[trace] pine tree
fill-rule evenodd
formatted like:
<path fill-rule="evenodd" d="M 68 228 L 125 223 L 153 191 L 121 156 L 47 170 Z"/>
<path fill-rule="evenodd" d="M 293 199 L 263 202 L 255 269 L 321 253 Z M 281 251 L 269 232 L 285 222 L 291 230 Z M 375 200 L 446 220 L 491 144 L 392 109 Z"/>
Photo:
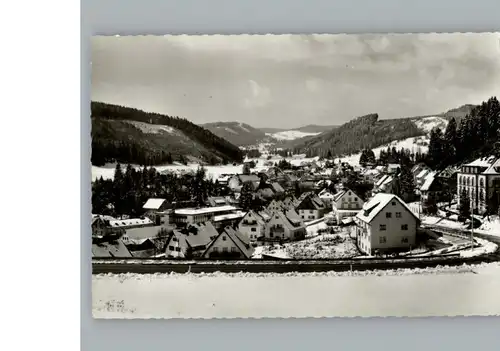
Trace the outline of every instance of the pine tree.
<path fill-rule="evenodd" d="M 464 188 L 461 193 L 460 200 L 459 212 L 460 216 L 464 222 L 469 218 L 471 214 L 470 209 L 470 199 L 466 190 Z"/>
<path fill-rule="evenodd" d="M 446 128 L 443 139 L 444 143 L 443 144 L 443 155 L 445 159 L 444 166 L 452 165 L 456 162 L 457 152 L 456 148 L 457 146 L 457 127 L 455 119 L 451 118 Z"/>
<path fill-rule="evenodd" d="M 425 201 L 423 211 L 424 209 L 424 213 L 431 215 L 435 215 L 437 213 L 438 209 L 436 202 L 434 199 L 434 198 L 429 196 Z"/>
<path fill-rule="evenodd" d="M 251 182 L 245 182 L 242 187 L 239 202 L 240 202 L 240 206 L 243 210 L 247 210 L 251 209 L 253 200 L 253 187 Z"/>
<path fill-rule="evenodd" d="M 413 200 L 414 195 L 415 191 L 415 187 L 413 175 L 409 164 L 405 162 L 402 164 L 401 171 L 399 175 L 401 190 L 401 195 L 402 199 L 406 202 Z"/>
<path fill-rule="evenodd" d="M 442 161 L 443 153 L 443 138 L 441 130 L 438 128 L 434 128 L 431 130 L 430 137 L 428 153 L 429 159 L 428 161 L 432 168 L 439 168 Z"/>

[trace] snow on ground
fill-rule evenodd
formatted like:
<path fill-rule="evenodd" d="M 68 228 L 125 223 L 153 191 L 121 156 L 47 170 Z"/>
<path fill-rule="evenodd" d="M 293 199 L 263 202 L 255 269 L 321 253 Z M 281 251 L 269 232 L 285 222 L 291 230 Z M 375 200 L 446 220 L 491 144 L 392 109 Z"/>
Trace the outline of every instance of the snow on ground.
<path fill-rule="evenodd" d="M 492 242 L 479 238 L 475 238 L 475 241 L 481 245 L 472 249 L 461 251 L 460 256 L 463 257 L 471 257 L 494 253 L 498 248 L 498 245 Z"/>
<path fill-rule="evenodd" d="M 459 222 L 434 216 L 421 216 L 421 223 L 424 225 L 437 225 L 442 226 L 453 229 L 464 229 L 464 224 Z"/>
<path fill-rule="evenodd" d="M 284 131 L 275 133 L 266 133 L 266 135 L 278 140 L 293 140 L 304 137 L 309 136 L 319 135 L 321 133 L 314 133 L 304 132 L 296 130 L 286 130 L 288 131 Z"/>
<path fill-rule="evenodd" d="M 496 236 L 500 236 L 500 217 L 498 216 L 490 216 L 489 221 L 488 218 L 483 219 L 482 225 L 476 230 L 475 231 L 479 233 L 487 234 Z"/>
<path fill-rule="evenodd" d="M 253 257 L 260 258 L 262 254 L 269 254 L 280 258 L 303 259 L 322 259 L 329 258 L 334 259 L 339 258 L 350 258 L 358 256 L 360 253 L 357 249 L 354 241 L 347 232 L 326 233 L 318 235 L 316 230 L 316 236 L 307 238 L 303 240 L 287 243 L 280 245 L 257 247 Z"/>
<path fill-rule="evenodd" d="M 401 140 L 394 141 L 390 143 L 372 149 L 376 157 L 378 158 L 382 150 L 387 150 L 388 147 L 394 147 L 398 150 L 403 149 L 408 149 L 413 152 L 428 152 L 428 144 L 429 138 L 426 136 L 420 136 L 418 137 L 413 137 Z M 358 153 L 350 155 L 341 157 L 335 159 L 335 162 L 339 162 L 340 159 L 342 162 L 346 162 L 354 166 L 359 165 L 359 160 L 361 153 Z"/>
<path fill-rule="evenodd" d="M 322 317 L 354 317 L 393 316 L 400 317 L 496 315 L 500 313 L 500 262 L 486 264 L 452 267 L 441 267 L 421 269 L 403 269 L 383 271 L 301 273 L 277 274 L 272 273 L 196 274 L 109 274 L 92 276 L 92 309 L 94 318 L 230 318 L 247 317 L 251 318 Z"/>
<path fill-rule="evenodd" d="M 429 117 L 413 120 L 413 123 L 419 128 L 423 130 L 428 133 L 430 133 L 432 129 L 436 127 L 441 129 L 443 133 L 444 132 L 447 126 L 448 122 L 445 118 L 435 116 L 433 117 Z"/>
<path fill-rule="evenodd" d="M 132 125 L 139 129 L 144 133 L 147 134 L 158 134 L 162 132 L 166 132 L 172 134 L 183 134 L 174 128 L 170 126 L 153 124 L 137 121 L 124 121 Z"/>

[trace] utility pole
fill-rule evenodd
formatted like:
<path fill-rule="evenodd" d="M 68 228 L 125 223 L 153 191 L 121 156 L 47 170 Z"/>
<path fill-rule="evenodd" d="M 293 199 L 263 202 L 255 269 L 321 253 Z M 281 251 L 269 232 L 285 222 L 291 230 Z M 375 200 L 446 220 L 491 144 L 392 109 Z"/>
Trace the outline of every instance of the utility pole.
<path fill-rule="evenodd" d="M 472 202 L 471 215 L 471 248 L 475 247 L 474 246 L 474 206 L 475 200 L 474 198 Z"/>

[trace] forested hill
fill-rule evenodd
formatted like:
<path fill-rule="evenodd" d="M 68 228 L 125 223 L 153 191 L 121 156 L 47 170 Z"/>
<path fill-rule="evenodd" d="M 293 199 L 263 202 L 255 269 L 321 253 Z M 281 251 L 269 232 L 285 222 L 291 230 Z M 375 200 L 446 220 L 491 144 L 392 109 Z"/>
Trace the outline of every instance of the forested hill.
<path fill-rule="evenodd" d="M 243 159 L 243 153 L 239 148 L 226 140 L 215 135 L 208 130 L 193 123 L 184 118 L 174 117 L 144 111 L 133 108 L 92 101 L 91 106 L 92 134 L 92 164 L 98 166 L 111 162 L 131 163 L 142 165 L 155 165 L 174 162 L 200 161 L 212 164 L 239 161 Z"/>
<path fill-rule="evenodd" d="M 309 137 L 300 144 L 294 146 L 294 152 L 305 152 L 309 155 L 320 156 L 325 156 L 329 153 L 333 155 L 340 155 L 356 153 L 364 149 L 371 149 L 381 145 L 386 144 L 392 141 L 417 136 L 425 134 L 409 119 L 387 120 L 379 120 L 379 114 L 373 113 L 353 119 L 337 128 L 314 137 Z"/>

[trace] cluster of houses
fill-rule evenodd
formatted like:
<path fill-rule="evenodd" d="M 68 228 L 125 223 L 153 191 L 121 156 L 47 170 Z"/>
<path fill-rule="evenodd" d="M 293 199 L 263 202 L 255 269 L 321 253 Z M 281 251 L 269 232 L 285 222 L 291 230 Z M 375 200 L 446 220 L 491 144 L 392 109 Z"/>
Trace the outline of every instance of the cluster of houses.
<path fill-rule="evenodd" d="M 306 237 L 308 225 L 327 219 L 334 224 L 349 226 L 356 236 L 356 243 L 360 251 L 368 255 L 387 250 L 406 250 L 415 245 L 419 214 L 400 198 L 391 193 L 391 188 L 400 166 L 394 163 L 386 166 L 352 167 L 345 163 L 338 163 L 329 168 L 313 163 L 309 163 L 298 169 L 284 170 L 271 165 L 265 172 L 250 174 L 222 175 L 218 178 L 219 184 L 226 186 L 232 195 L 208 197 L 204 207 L 197 207 L 189 202 L 171 204 L 164 199 L 150 198 L 143 206 L 145 216 L 135 219 L 116 219 L 106 216 L 92 215 L 93 253 L 95 257 L 114 257 L 227 258 L 250 258 L 256 246 L 268 243 L 300 240 Z M 466 190 L 478 211 L 485 210 L 485 199 L 495 190 L 500 191 L 500 159 L 489 158 L 474 161 L 459 168 L 450 168 L 438 173 L 421 163 L 412 168 L 416 193 L 423 199 L 433 198 L 437 202 L 451 191 L 460 196 L 462 189 Z M 364 199 L 353 191 L 339 184 L 332 184 L 331 178 L 332 174 L 341 174 L 348 168 L 374 184 L 370 199 Z M 254 196 L 263 200 L 266 205 L 258 210 L 241 210 L 239 200 L 244 184 L 250 184 Z M 295 196 L 299 185 L 300 194 Z"/>

